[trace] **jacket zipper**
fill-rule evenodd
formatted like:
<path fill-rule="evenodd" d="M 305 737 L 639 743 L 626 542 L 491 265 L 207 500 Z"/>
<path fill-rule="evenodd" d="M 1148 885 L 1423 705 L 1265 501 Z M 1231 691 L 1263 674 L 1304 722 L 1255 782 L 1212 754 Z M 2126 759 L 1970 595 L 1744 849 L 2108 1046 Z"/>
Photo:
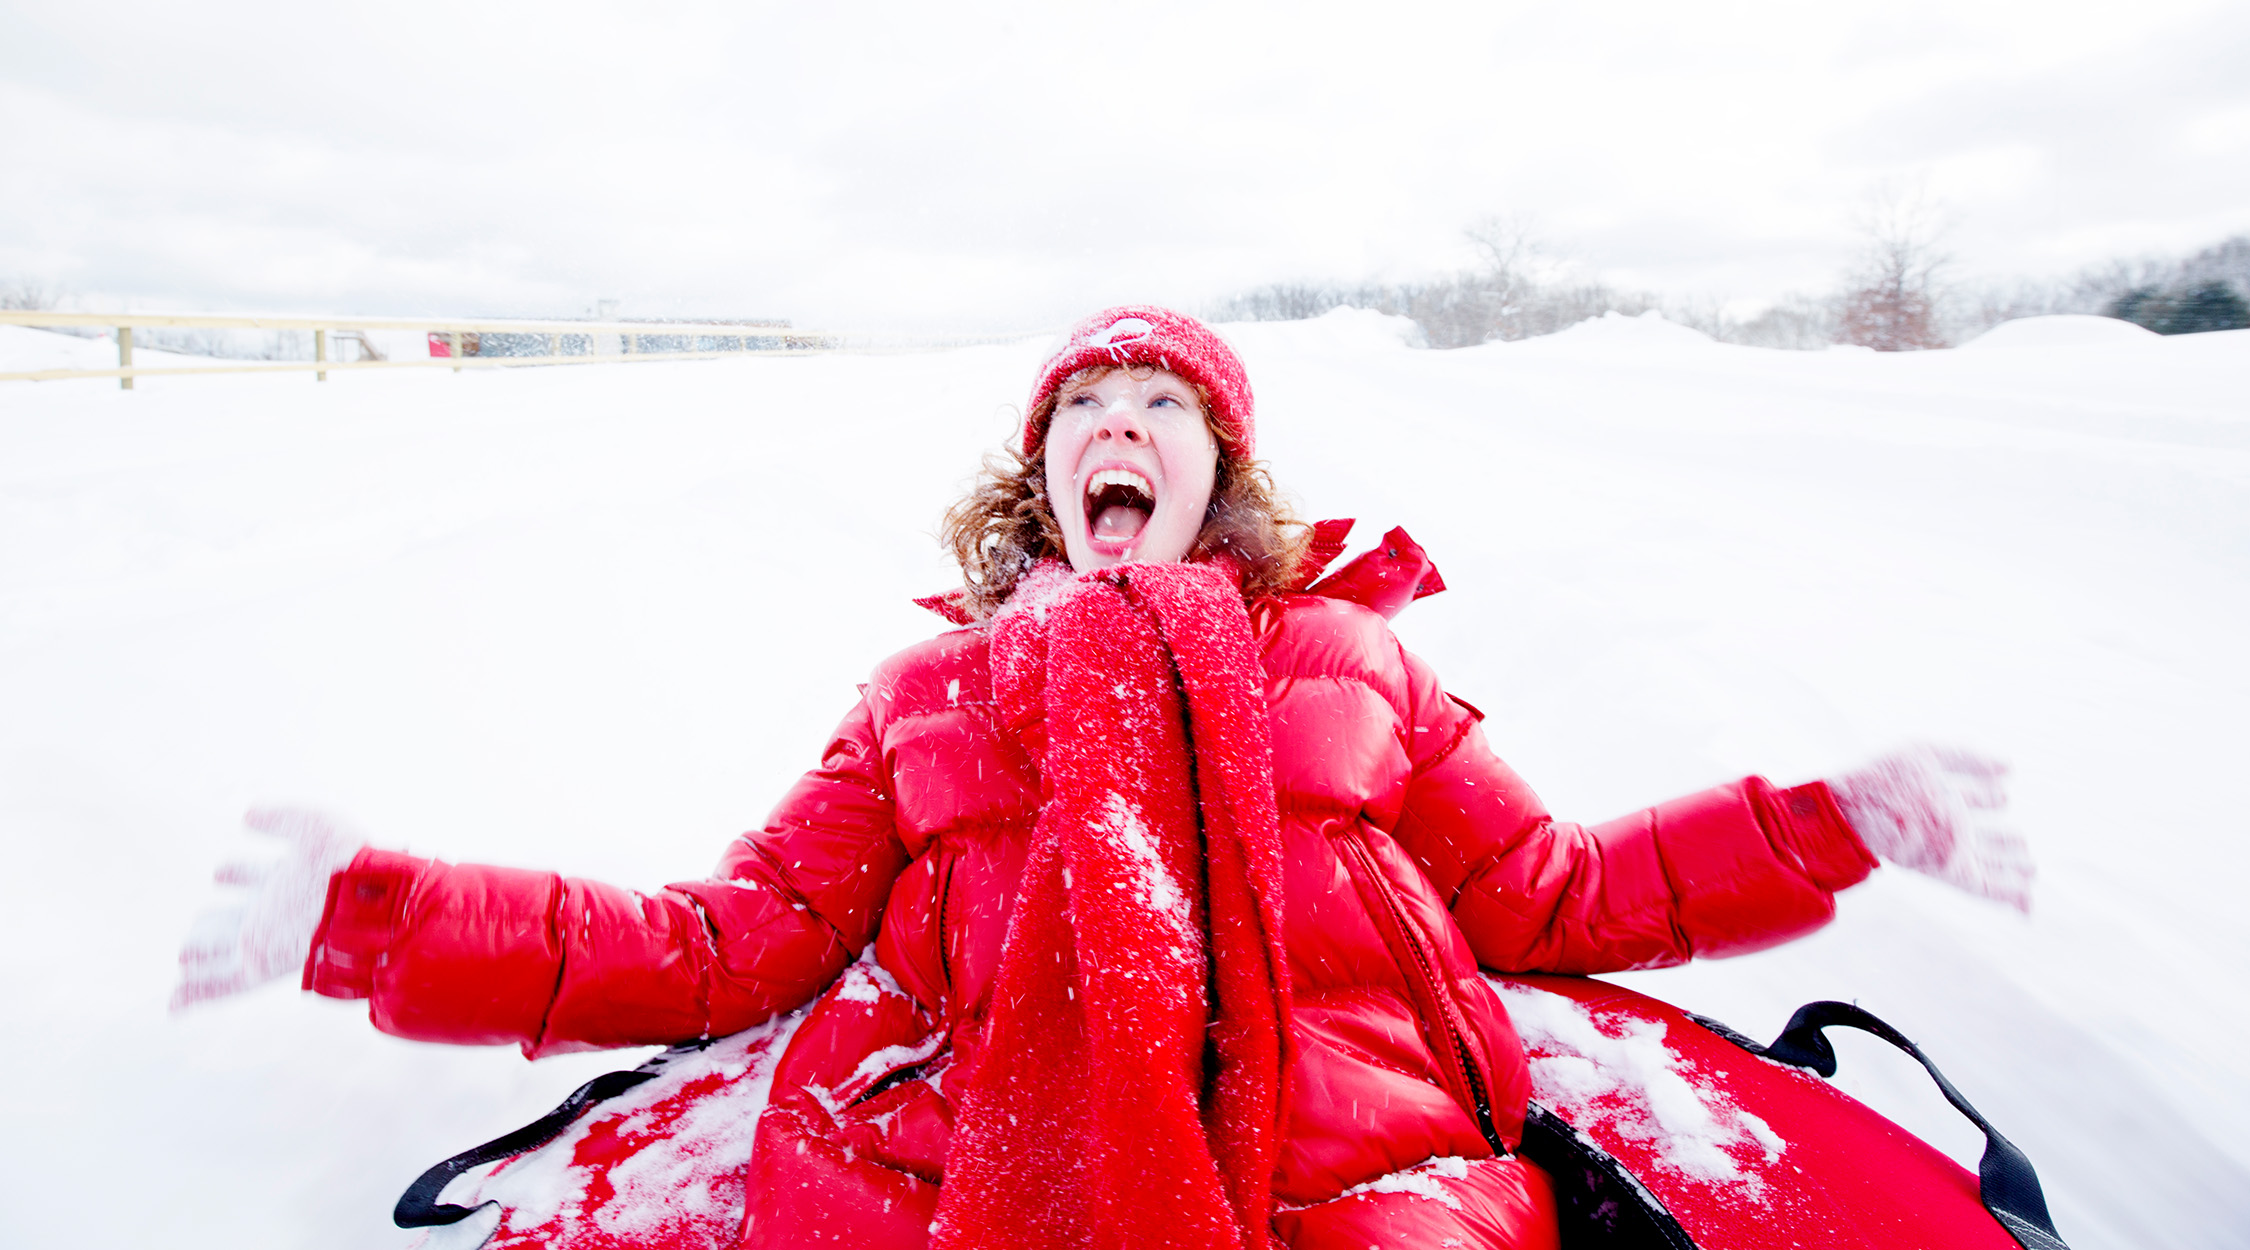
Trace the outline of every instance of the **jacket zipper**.
<path fill-rule="evenodd" d="M 935 893 L 935 935 L 947 1018 L 955 1021 L 966 1013 L 966 1005 L 955 1002 L 956 988 L 954 970 L 954 954 L 950 947 L 952 937 L 947 920 L 950 903 L 952 873 L 955 866 L 955 859 L 949 855 L 944 861 Z"/>
<path fill-rule="evenodd" d="M 1434 954 L 1427 948 L 1390 881 L 1383 875 L 1362 838 L 1356 833 L 1336 839 L 1348 847 L 1361 875 L 1378 898 L 1380 914 L 1376 918 L 1417 996 L 1419 1009 L 1428 1033 L 1443 1035 L 1431 1038 L 1433 1045 L 1456 1100 L 1469 1113 L 1482 1136 L 1501 1158 L 1509 1155 L 1494 1126 L 1488 1091 L 1473 1059 L 1465 1025 L 1448 988 L 1438 979 Z"/>

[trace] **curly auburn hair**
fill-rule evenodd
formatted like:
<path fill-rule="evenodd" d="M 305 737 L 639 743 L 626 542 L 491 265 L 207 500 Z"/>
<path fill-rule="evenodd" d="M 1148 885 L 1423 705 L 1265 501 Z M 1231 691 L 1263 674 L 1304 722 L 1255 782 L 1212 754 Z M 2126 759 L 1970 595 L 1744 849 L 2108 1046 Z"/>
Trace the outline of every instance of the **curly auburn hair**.
<path fill-rule="evenodd" d="M 1064 539 L 1050 503 L 1043 456 L 1026 457 L 1016 445 L 987 457 L 975 485 L 944 517 L 939 538 L 961 564 L 967 600 L 961 605 L 978 619 L 989 619 L 1012 593 L 1019 578 L 1041 559 L 1067 559 Z M 1296 582 L 1310 539 L 1310 529 L 1293 515 L 1262 464 L 1243 458 L 1238 440 L 1210 420 L 1211 398 L 1203 385 L 1191 383 L 1210 432 L 1220 447 L 1213 490 L 1202 527 L 1186 558 L 1192 562 L 1226 554 L 1243 569 L 1246 600 L 1284 591 Z M 1039 407 L 1030 426 L 1044 430 L 1064 392 L 1100 379 L 1117 366 L 1096 365 L 1073 374 Z"/>

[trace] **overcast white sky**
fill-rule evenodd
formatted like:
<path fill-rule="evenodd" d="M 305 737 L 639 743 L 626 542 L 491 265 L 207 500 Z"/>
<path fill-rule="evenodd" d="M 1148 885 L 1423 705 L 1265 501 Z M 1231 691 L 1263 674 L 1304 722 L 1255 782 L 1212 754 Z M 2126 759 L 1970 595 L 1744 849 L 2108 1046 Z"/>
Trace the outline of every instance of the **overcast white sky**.
<path fill-rule="evenodd" d="M 1958 221 L 1950 240 L 1964 276 L 2061 273 L 2117 255 L 2193 249 L 2250 227 L 2250 4 L 2212 0 L 1573 5 L 1240 3 L 428 4 L 0 0 L 0 275 L 64 285 L 82 305 L 415 313 L 572 314 L 607 296 L 631 314 L 770 315 L 832 328 L 1038 328 L 1123 297 L 1195 305 L 1270 280 L 1426 275 L 1467 261 L 1461 228 L 1492 212 L 1531 212 L 1598 277 L 1668 293 L 1750 302 L 1827 284 L 1849 254 L 1855 206 L 1882 179 L 1920 179 Z"/>

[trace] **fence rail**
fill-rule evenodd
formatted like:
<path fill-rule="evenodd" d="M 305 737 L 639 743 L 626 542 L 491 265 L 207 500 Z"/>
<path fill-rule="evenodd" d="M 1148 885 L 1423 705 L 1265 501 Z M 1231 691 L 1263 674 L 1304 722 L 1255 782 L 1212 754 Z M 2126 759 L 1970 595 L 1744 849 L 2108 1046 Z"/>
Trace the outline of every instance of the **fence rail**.
<path fill-rule="evenodd" d="M 323 382 L 331 371 L 396 368 L 477 369 L 548 365 L 639 363 L 731 357 L 915 350 L 1017 341 L 1030 334 L 911 336 L 804 330 L 772 322 L 549 320 L 534 319 L 259 316 L 199 313 L 90 313 L 0 309 L 0 324 L 42 328 L 95 328 L 115 331 L 118 356 L 117 368 L 53 368 L 0 373 L 0 382 L 116 378 L 129 391 L 136 377 L 258 372 L 312 372 Z M 314 333 L 314 359 L 183 366 L 135 367 L 133 359 L 136 328 L 294 330 Z M 330 343 L 335 334 L 356 335 L 363 351 L 368 331 L 416 332 L 429 336 L 431 350 L 444 345 L 449 354 L 401 359 L 330 359 Z M 482 354 L 480 348 L 486 335 L 508 336 L 505 354 Z M 522 338 L 545 340 L 546 352 L 518 352 Z M 666 344 L 643 349 L 644 338 Z M 691 345 L 684 351 L 671 346 L 683 339 Z"/>

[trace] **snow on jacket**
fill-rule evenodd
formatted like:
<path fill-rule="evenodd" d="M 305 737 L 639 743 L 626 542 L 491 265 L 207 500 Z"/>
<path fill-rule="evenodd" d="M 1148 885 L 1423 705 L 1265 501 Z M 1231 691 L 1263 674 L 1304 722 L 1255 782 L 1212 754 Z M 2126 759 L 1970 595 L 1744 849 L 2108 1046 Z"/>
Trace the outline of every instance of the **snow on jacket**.
<path fill-rule="evenodd" d="M 1041 791 L 1034 763 L 1040 726 L 996 723 L 985 629 L 950 631 L 885 661 L 810 771 L 760 829 L 736 840 L 710 878 L 647 894 L 547 873 L 440 862 L 370 849 L 336 879 L 304 981 L 323 995 L 369 999 L 376 1026 L 404 1038 L 520 1045 L 528 1056 L 728 1034 L 818 998 L 779 1065 L 752 1159 L 744 1245 L 923 1245 L 952 1123 L 945 1074 L 973 1059 Z M 1528 1081 L 1521 1045 L 1477 965 L 1500 971 L 1599 973 L 1758 950 L 1815 928 L 1833 915 L 1832 895 L 1875 866 L 1820 782 L 1784 790 L 1750 777 L 1594 827 L 1558 822 L 1486 744 L 1475 709 L 1448 695 L 1373 610 L 1322 595 L 1292 594 L 1251 605 L 1265 667 L 1285 860 L 1284 935 L 1295 997 L 1288 1129 L 1275 1179 L 1276 1233 L 1292 1247 L 1364 1246 L 1372 1230 L 1410 1228 L 1416 1244 L 1500 1245 L 1530 1182 L 1505 1155 L 1520 1140 Z M 1417 1200 L 1420 1173 L 1363 1188 L 1434 1159 L 1447 1177 L 1448 1202 Z"/>

